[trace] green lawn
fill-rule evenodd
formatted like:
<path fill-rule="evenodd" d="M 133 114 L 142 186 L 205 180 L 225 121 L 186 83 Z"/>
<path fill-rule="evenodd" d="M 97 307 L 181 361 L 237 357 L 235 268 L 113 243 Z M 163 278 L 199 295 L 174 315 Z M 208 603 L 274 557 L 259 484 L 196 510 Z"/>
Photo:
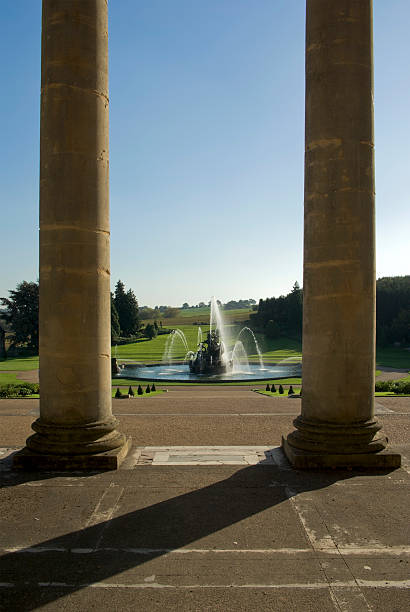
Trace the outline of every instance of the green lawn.
<path fill-rule="evenodd" d="M 183 360 L 187 351 L 183 343 L 176 334 L 162 334 L 151 340 L 145 339 L 141 339 L 134 343 L 115 347 L 112 347 L 112 357 L 116 356 L 120 359 L 127 359 L 144 362 L 161 362 L 167 340 L 173 343 L 173 357 L 178 360 Z M 209 325 L 194 326 L 196 325 L 181 325 L 177 327 L 185 334 L 188 345 L 188 349 L 195 351 L 197 346 L 198 334 L 198 330 L 200 326 L 204 336 L 209 329 Z"/>
<path fill-rule="evenodd" d="M 116 348 L 112 346 L 112 355 L 122 359 L 129 359 L 144 362 L 161 362 L 167 340 L 171 336 L 163 334 L 151 340 L 142 339 L 132 344 L 123 345 Z M 263 334 L 255 334 L 264 359 L 268 361 L 280 361 L 288 358 L 301 356 L 301 342 L 285 338 L 274 340 L 266 339 Z M 204 337 L 209 329 L 209 325 L 192 325 L 184 324 L 177 327 L 184 333 L 187 340 L 189 350 L 195 351 L 197 346 L 198 332 L 200 326 Z M 251 361 L 257 361 L 258 357 L 255 345 L 250 334 L 245 332 L 240 336 Z M 185 356 L 186 350 L 179 338 L 175 336 L 173 348 L 173 355 L 176 360 L 182 360 Z M 229 324 L 227 328 L 228 334 L 235 340 L 241 329 L 241 325 Z"/>
<path fill-rule="evenodd" d="M 133 385 L 133 389 L 135 394 L 134 397 L 128 398 L 129 399 L 139 399 L 151 397 L 165 393 L 162 389 L 154 391 L 152 391 L 149 393 L 145 393 L 145 391 L 146 387 L 143 387 L 144 392 L 141 396 L 137 394 L 137 389 L 138 385 Z M 125 393 L 129 390 L 127 389 L 120 389 L 123 394 L 125 400 Z M 112 389 L 112 395 L 113 399 L 115 397 L 116 389 Z M 129 387 L 129 385 L 126 386 Z"/>
<path fill-rule="evenodd" d="M 286 379 L 280 379 L 256 381 L 255 380 L 228 382 L 211 383 L 199 382 L 190 382 L 186 381 L 182 382 L 167 382 L 163 381 L 161 382 L 155 381 L 155 385 L 160 387 L 177 386 L 190 386 L 205 385 L 230 386 L 234 385 L 245 386 L 251 386 L 271 384 L 274 383 L 275 385 L 284 384 L 301 385 L 301 378 L 288 378 Z M 143 386 L 152 381 L 145 380 L 123 379 L 114 379 L 112 381 L 112 386 L 115 387 L 119 386 L 123 387 L 131 385 L 134 386 L 140 384 Z"/>
<path fill-rule="evenodd" d="M 278 389 L 277 387 L 276 392 L 272 393 L 271 391 L 267 391 L 262 389 L 259 389 L 255 390 L 257 393 L 271 397 L 288 397 L 288 389 L 285 389 L 283 394 L 280 394 Z M 300 393 L 300 386 L 294 386 L 293 389 L 295 393 L 296 394 Z"/>
<path fill-rule="evenodd" d="M 410 351 L 399 347 L 390 347 L 386 348 L 377 348 L 376 353 L 376 362 L 377 366 L 396 367 L 400 369 L 410 369 Z"/>
<path fill-rule="evenodd" d="M 15 384 L 22 383 L 25 382 L 21 379 L 17 378 L 16 374 L 12 372 L 0 372 L 0 386 L 8 384 Z"/>
<path fill-rule="evenodd" d="M 0 359 L 0 371 L 8 371 L 12 370 L 19 371 L 25 371 L 38 369 L 39 358 L 37 355 L 32 357 Z"/>

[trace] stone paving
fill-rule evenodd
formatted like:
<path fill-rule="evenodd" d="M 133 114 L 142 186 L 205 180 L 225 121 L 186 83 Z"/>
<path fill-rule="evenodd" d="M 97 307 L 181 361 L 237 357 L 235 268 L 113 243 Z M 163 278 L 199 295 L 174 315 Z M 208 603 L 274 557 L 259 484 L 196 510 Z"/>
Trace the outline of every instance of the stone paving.
<path fill-rule="evenodd" d="M 120 471 L 103 473 L 18 473 L 11 470 L 12 455 L 30 432 L 29 425 L 39 412 L 36 400 L 0 400 L 0 483 L 0 610 L 128 610 L 229 611 L 245 610 L 344 611 L 407 611 L 410 593 L 409 444 L 410 398 L 378 398 L 376 407 L 394 448 L 403 453 L 402 469 L 377 474 L 358 471 L 300 472 L 291 469 L 279 448 L 280 436 L 288 431 L 300 409 L 300 400 L 260 396 L 246 387 L 210 388 L 174 388 L 162 396 L 112 403 L 123 430 L 133 436 L 134 445 Z"/>

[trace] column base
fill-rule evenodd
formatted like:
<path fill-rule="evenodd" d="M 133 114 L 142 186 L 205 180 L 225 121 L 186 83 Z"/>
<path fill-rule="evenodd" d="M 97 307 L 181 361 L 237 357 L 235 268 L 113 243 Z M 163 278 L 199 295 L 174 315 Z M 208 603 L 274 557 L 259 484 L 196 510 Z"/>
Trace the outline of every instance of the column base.
<path fill-rule="evenodd" d="M 286 438 L 282 437 L 282 448 L 288 460 L 295 469 L 348 469 L 353 468 L 386 470 L 399 468 L 401 465 L 401 455 L 385 449 L 378 452 L 360 453 L 346 453 L 316 452 L 297 448 L 291 445 Z"/>
<path fill-rule="evenodd" d="M 96 471 L 117 470 L 127 455 L 131 446 L 131 438 L 125 438 L 123 445 L 117 448 L 106 451 L 101 453 L 77 455 L 61 454 L 46 454 L 31 450 L 27 447 L 16 453 L 13 458 L 13 467 L 16 469 L 22 469 L 28 471 Z"/>

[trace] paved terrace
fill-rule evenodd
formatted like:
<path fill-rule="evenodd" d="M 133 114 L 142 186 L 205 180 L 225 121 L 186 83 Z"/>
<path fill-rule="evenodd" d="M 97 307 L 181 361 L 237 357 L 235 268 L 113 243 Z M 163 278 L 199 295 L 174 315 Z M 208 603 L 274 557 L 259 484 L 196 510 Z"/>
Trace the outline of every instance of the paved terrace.
<path fill-rule="evenodd" d="M 113 401 L 113 410 L 120 420 L 122 430 L 133 438 L 133 448 L 120 471 L 88 474 L 20 473 L 10 470 L 13 451 L 23 446 L 32 421 L 38 416 L 37 400 L 0 400 L 1 443 L 0 455 L 0 548 L 0 610 L 164 610 L 242 610 L 351 611 L 376 610 L 403 611 L 408 609 L 410 580 L 409 572 L 410 398 L 377 398 L 377 412 L 393 447 L 403 453 L 403 468 L 389 473 L 336 472 L 306 473 L 292 470 L 278 448 L 282 435 L 292 429 L 292 420 L 300 411 L 300 399 L 272 398 L 253 393 L 250 387 L 170 387 L 165 395 Z"/>

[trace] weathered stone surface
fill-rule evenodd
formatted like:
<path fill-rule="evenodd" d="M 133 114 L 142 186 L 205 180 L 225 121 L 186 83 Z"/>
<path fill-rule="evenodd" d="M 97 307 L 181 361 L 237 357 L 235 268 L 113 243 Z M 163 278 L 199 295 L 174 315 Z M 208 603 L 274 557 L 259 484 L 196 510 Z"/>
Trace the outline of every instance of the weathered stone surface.
<path fill-rule="evenodd" d="M 25 465 L 51 467 L 53 456 L 57 467 L 70 466 L 70 455 L 76 456 L 72 464 L 81 464 L 80 456 L 96 453 L 96 462 L 100 465 L 101 457 L 119 457 L 125 444 L 125 436 L 116 431 L 116 422 L 111 413 L 110 277 L 108 162 L 108 55 L 107 0 L 83 2 L 72 0 L 44 0 L 42 28 L 42 76 L 40 156 L 40 384 L 41 388 L 40 417 L 32 426 L 36 433 L 27 440 L 27 447 L 35 454 L 25 453 L 24 458 Z M 90 467 L 92 462 L 89 457 L 85 462 Z M 45 455 L 42 461 L 37 454 Z"/>
<path fill-rule="evenodd" d="M 38 470 L 57 471 L 73 471 L 114 470 L 118 469 L 128 453 L 130 446 L 131 439 L 126 437 L 126 441 L 120 447 L 104 452 L 95 452 L 80 455 L 70 454 L 46 454 L 43 452 L 34 452 L 28 448 L 22 450 L 13 456 L 13 467 L 17 469 L 22 469 L 26 471 Z"/>
<path fill-rule="evenodd" d="M 301 459 L 300 450 L 306 458 L 313 452 L 323 455 L 322 464 L 326 464 L 325 455 L 332 455 L 331 463 L 339 464 L 337 457 L 351 455 L 352 464 L 362 463 L 363 467 L 376 462 L 374 452 L 384 450 L 387 441 L 374 417 L 375 327 L 374 167 L 372 10 L 372 0 L 331 2 L 324 0 L 307 0 L 306 41 L 306 100 L 305 167 L 303 373 L 302 411 L 295 423 L 297 430 L 288 436 L 285 451 L 292 462 L 304 463 L 304 467 L 318 467 L 317 460 Z M 365 458 L 366 453 L 372 454 L 372 459 Z"/>
<path fill-rule="evenodd" d="M 395 469 L 401 467 L 401 454 L 385 450 L 373 453 L 333 453 L 329 451 L 316 452 L 297 448 L 289 444 L 288 439 L 282 437 L 282 448 L 288 460 L 295 469 L 330 469 L 353 468 L 382 470 L 387 469 Z"/>

